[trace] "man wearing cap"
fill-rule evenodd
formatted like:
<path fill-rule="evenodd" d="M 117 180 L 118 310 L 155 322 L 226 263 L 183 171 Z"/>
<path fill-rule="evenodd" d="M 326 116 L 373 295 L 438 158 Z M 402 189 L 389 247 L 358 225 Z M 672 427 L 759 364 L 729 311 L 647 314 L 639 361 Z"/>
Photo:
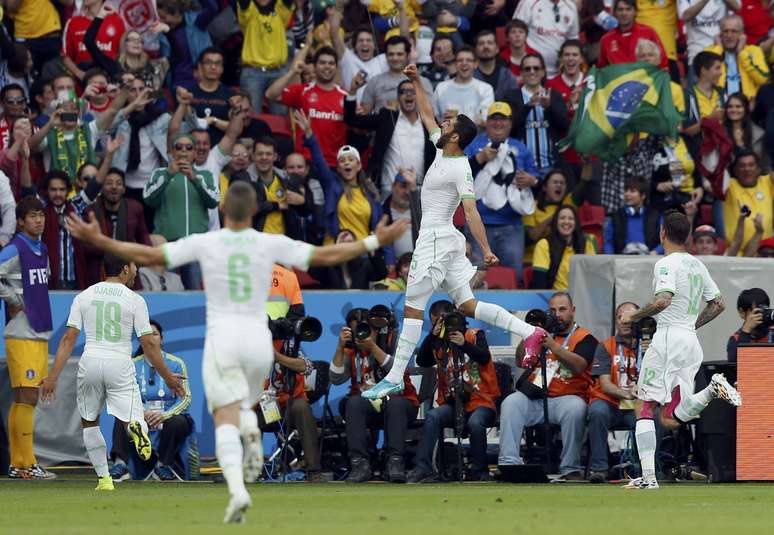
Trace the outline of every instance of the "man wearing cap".
<path fill-rule="evenodd" d="M 760 258 L 774 258 L 774 238 L 767 238 L 769 239 L 762 240 L 759 244 L 756 256 Z"/>
<path fill-rule="evenodd" d="M 512 128 L 512 109 L 506 102 L 494 102 L 488 109 L 485 131 L 479 134 L 465 149 L 473 175 L 478 210 L 483 221 L 492 251 L 500 260 L 502 265 L 514 268 L 517 272 L 521 272 L 524 247 L 524 230 L 521 216 L 534 213 L 534 198 L 530 188 L 538 183 L 536 176 L 537 172 L 533 155 L 523 143 L 509 136 Z M 482 256 L 479 247 L 474 243 L 474 258 L 480 260 Z"/>
<path fill-rule="evenodd" d="M 694 247 L 697 255 L 705 255 L 709 256 L 718 254 L 717 235 L 715 228 L 710 225 L 701 225 L 694 230 L 693 237 Z"/>

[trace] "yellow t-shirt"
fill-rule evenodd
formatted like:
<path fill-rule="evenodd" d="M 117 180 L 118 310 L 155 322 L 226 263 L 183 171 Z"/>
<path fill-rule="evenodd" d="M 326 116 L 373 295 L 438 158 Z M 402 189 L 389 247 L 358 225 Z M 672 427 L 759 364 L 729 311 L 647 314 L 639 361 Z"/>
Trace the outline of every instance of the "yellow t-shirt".
<path fill-rule="evenodd" d="M 563 254 L 552 289 L 557 290 L 565 290 L 569 288 L 569 277 L 570 259 L 575 254 L 571 246 L 567 246 Z M 549 271 L 550 265 L 550 253 L 548 239 L 542 239 L 536 243 L 533 261 L 533 270 L 538 271 Z M 591 236 L 586 236 L 584 249 L 584 254 L 589 255 L 595 255 L 597 251 L 596 244 L 596 240 Z"/>
<path fill-rule="evenodd" d="M 763 225 L 764 231 L 763 240 L 772 236 L 772 225 L 774 221 L 774 210 L 772 204 L 774 197 L 774 186 L 768 175 L 761 175 L 755 187 L 745 188 L 734 178 L 729 185 L 723 205 L 723 213 L 726 236 L 727 241 L 731 241 L 735 232 L 738 218 L 740 205 L 747 205 L 751 211 L 751 215 L 745 219 L 743 241 L 739 253 L 741 257 L 747 244 L 756 232 L 753 221 L 757 214 L 763 214 Z"/>
<path fill-rule="evenodd" d="M 677 13 L 676 0 L 637 0 L 637 11 L 636 22 L 649 26 L 655 30 L 661 40 L 669 60 L 677 60 L 677 47 L 676 43 L 677 33 Z"/>
<path fill-rule="evenodd" d="M 242 56 L 243 63 L 249 66 L 275 68 L 285 64 L 288 55 L 286 39 L 286 29 L 294 8 L 293 2 L 289 7 L 285 4 L 285 0 L 277 0 L 274 11 L 268 15 L 264 15 L 259 12 L 254 2 L 250 2 L 248 8 L 243 11 L 239 5 L 237 12 L 238 21 L 244 37 Z"/>
<path fill-rule="evenodd" d="M 561 204 L 547 204 L 542 210 L 536 203 L 535 210 L 532 214 L 523 216 L 522 220 L 525 230 L 529 228 L 534 228 L 553 216 L 560 206 L 572 206 L 578 208 L 572 198 L 572 193 L 566 195 Z M 523 260 L 523 264 L 530 264 L 533 259 L 535 244 L 530 244 L 525 249 Z M 547 230 L 540 238 L 546 238 L 548 234 Z"/>
<path fill-rule="evenodd" d="M 707 96 L 695 86 L 693 90 L 696 97 L 699 109 L 700 118 L 705 118 L 713 113 L 715 109 L 722 109 L 721 97 L 720 93 L 717 89 L 713 88 L 712 93 L 709 97 Z"/>
<path fill-rule="evenodd" d="M 61 24 L 58 12 L 50 0 L 23 0 L 20 5 L 19 9 L 15 12 L 8 11 L 10 17 L 14 22 L 15 34 L 16 38 L 33 39 L 61 30 Z"/>
<path fill-rule="evenodd" d="M 264 225 L 263 232 L 275 234 L 285 234 L 285 226 L 282 211 L 274 211 L 267 215 Z M 268 187 L 264 186 L 266 193 L 267 201 L 276 203 L 285 200 L 285 191 L 279 178 L 275 175 L 273 181 Z"/>
<path fill-rule="evenodd" d="M 348 229 L 354 233 L 356 240 L 361 240 L 368 236 L 370 232 L 371 206 L 361 187 L 354 187 L 352 190 L 352 197 L 351 202 L 346 194 L 342 194 L 337 206 L 339 229 Z"/>

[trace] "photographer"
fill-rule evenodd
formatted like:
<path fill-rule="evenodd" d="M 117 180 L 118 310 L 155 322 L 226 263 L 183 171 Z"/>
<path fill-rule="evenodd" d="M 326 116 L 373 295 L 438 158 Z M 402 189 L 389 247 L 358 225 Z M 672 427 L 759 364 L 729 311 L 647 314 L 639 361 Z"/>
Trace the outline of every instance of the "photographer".
<path fill-rule="evenodd" d="M 417 356 L 417 365 L 423 367 L 437 367 L 437 406 L 426 415 L 415 459 L 415 468 L 410 472 L 408 482 L 413 483 L 437 481 L 431 464 L 436 442 L 444 427 L 457 427 L 456 418 L 462 418 L 469 434 L 472 463 L 467 479 L 475 481 L 490 481 L 486 458 L 486 429 L 496 424 L 496 400 L 500 394 L 496 373 L 484 331 L 466 327 L 466 320 L 448 300 L 434 302 L 428 311 L 433 327 L 432 332 L 424 339 Z M 455 363 L 454 352 L 458 352 L 459 361 Z M 465 413 L 459 416 L 455 411 L 461 409 Z M 462 404 L 458 409 L 457 401 Z M 459 434 L 463 429 L 456 429 Z"/>
<path fill-rule="evenodd" d="M 625 312 L 634 312 L 640 308 L 632 302 L 623 302 L 616 308 L 616 334 L 597 346 L 592 367 L 592 375 L 596 378 L 589 391 L 590 402 L 587 413 L 590 454 L 590 483 L 603 483 L 608 477 L 608 432 L 613 427 L 625 426 L 633 430 L 635 421 L 634 411 L 639 357 L 643 355 L 649 345 L 649 338 L 638 336 L 639 332 L 632 323 L 620 321 Z"/>
<path fill-rule="evenodd" d="M 774 322 L 772 322 L 772 312 L 770 308 L 770 298 L 762 288 L 750 288 L 740 293 L 737 302 L 737 311 L 743 322 L 741 328 L 730 336 L 727 346 L 727 357 L 729 362 L 737 362 L 737 350 L 738 344 L 753 343 L 774 343 Z"/>
<path fill-rule="evenodd" d="M 406 482 L 404 457 L 406 436 L 409 422 L 416 418 L 419 405 L 416 392 L 408 375 L 404 373 L 405 390 L 400 394 L 391 396 L 385 400 L 370 401 L 362 398 L 361 393 L 372 387 L 388 373 L 393 361 L 392 356 L 385 351 L 393 346 L 395 323 L 390 316 L 385 324 L 384 317 L 373 314 L 374 309 L 354 308 L 347 314 L 345 327 L 341 329 L 338 346 L 330 367 L 330 382 L 336 386 L 350 380 L 350 391 L 340 407 L 340 411 L 345 419 L 348 451 L 351 467 L 347 481 L 356 483 L 368 481 L 373 476 L 369 458 L 369 427 L 379 424 L 382 418 L 386 436 L 387 464 L 383 472 L 389 482 Z"/>
<path fill-rule="evenodd" d="M 548 321 L 545 328 L 551 334 L 544 339 L 543 345 L 547 350 L 547 386 L 549 423 L 560 425 L 563 448 L 561 453 L 560 474 L 564 480 L 583 480 L 583 469 L 580 458 L 582 441 L 584 437 L 588 392 L 591 381 L 591 366 L 598 342 L 589 331 L 575 323 L 575 309 L 570 295 L 565 292 L 557 292 L 550 298 Z M 517 383 L 518 391 L 508 396 L 502 403 L 500 422 L 501 428 L 499 465 L 521 465 L 520 444 L 523 428 L 544 423 L 542 376 L 540 362 L 517 358 L 517 364 L 527 369 Z M 517 357 L 523 355 L 523 343 L 517 349 Z"/>

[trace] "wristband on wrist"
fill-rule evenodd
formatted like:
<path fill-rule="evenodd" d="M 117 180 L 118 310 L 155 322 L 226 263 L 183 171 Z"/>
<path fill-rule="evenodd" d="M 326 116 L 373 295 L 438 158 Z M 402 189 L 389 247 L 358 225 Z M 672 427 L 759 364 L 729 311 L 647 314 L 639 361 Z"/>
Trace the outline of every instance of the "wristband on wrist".
<path fill-rule="evenodd" d="M 363 243 L 366 249 L 370 253 L 376 251 L 380 246 L 378 239 L 375 235 L 370 235 L 363 239 Z"/>

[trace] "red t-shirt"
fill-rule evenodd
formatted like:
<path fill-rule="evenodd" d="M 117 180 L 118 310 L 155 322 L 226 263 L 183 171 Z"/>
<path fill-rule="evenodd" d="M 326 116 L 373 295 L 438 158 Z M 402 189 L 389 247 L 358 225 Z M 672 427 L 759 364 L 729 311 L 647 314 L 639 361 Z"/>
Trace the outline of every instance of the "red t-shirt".
<path fill-rule="evenodd" d="M 92 20 L 84 16 L 74 16 L 66 23 L 63 35 L 61 55 L 69 57 L 78 65 L 85 63 L 89 63 L 93 61 L 83 41 Z M 102 23 L 96 37 L 97 45 L 103 53 L 112 59 L 116 59 L 119 54 L 120 39 L 126 30 L 123 20 L 120 15 L 114 13 L 107 16 Z"/>
<path fill-rule="evenodd" d="M 329 90 L 325 90 L 316 84 L 312 83 L 307 85 L 301 84 L 292 84 L 283 90 L 281 100 L 286 106 L 303 110 L 309 119 L 311 128 L 319 143 L 327 164 L 331 167 L 337 166 L 337 154 L 340 147 L 346 144 L 346 136 L 347 128 L 343 120 L 343 104 L 347 93 L 336 84 Z M 297 128 L 296 137 L 296 149 L 308 159 L 312 158 L 309 152 L 303 145 L 304 132 Z"/>
<path fill-rule="evenodd" d="M 764 6 L 762 0 L 741 0 L 740 10 L 736 13 L 742 17 L 747 38 L 747 44 L 756 44 L 763 38 L 767 36 L 770 28 L 774 24 L 768 8 Z"/>
<path fill-rule="evenodd" d="M 511 60 L 511 52 L 509 46 L 505 46 L 500 53 L 501 58 L 509 65 L 512 72 L 516 77 L 520 77 L 521 68 L 519 63 L 513 63 Z M 538 52 L 532 48 L 525 44 L 525 49 L 527 54 L 538 54 Z"/>
<path fill-rule="evenodd" d="M 636 61 L 636 47 L 639 39 L 648 39 L 658 44 L 660 50 L 661 62 L 661 67 L 665 69 L 668 65 L 668 57 L 661 41 L 656 32 L 649 26 L 638 23 L 634 24 L 629 32 L 623 33 L 617 28 L 607 32 L 602 37 L 600 41 L 600 53 L 596 63 L 597 67 L 603 67 L 607 65 L 632 62 Z"/>

